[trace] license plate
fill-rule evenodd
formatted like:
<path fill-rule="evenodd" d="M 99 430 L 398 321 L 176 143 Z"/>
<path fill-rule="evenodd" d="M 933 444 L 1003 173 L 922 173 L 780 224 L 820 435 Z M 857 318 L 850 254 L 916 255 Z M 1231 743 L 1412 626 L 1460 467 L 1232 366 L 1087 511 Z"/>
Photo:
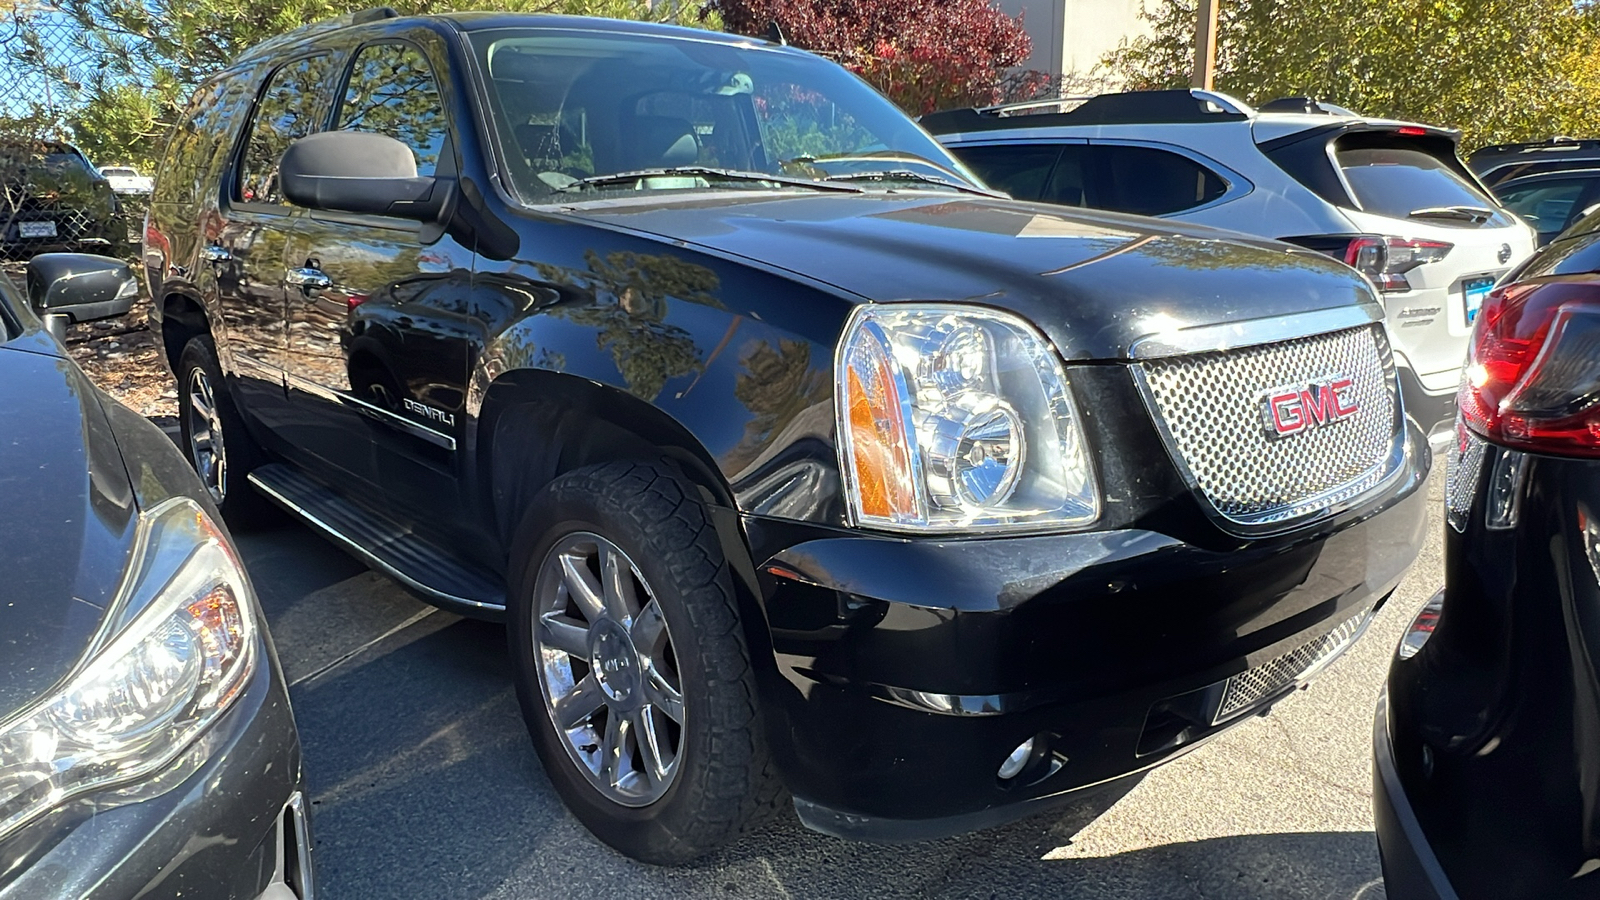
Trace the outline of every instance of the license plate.
<path fill-rule="evenodd" d="M 41 221 L 37 222 L 19 222 L 19 237 L 24 238 L 45 238 L 57 236 L 56 222 L 51 221 Z"/>
<path fill-rule="evenodd" d="M 1494 283 L 1494 279 L 1485 277 L 1466 280 L 1463 284 L 1466 319 L 1467 323 L 1472 323 L 1484 300 L 1492 290 Z"/>

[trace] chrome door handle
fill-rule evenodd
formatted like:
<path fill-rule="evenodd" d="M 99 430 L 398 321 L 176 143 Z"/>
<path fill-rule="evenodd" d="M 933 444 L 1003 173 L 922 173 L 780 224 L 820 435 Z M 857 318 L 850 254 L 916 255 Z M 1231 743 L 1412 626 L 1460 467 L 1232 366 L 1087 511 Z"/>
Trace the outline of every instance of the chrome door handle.
<path fill-rule="evenodd" d="M 287 283 L 299 286 L 307 290 L 332 288 L 333 279 L 317 268 L 302 267 L 289 270 L 285 277 Z"/>
<path fill-rule="evenodd" d="M 231 252 L 227 249 L 218 245 L 208 245 L 203 249 L 202 254 L 204 261 L 212 263 L 217 263 L 230 262 L 233 258 Z"/>

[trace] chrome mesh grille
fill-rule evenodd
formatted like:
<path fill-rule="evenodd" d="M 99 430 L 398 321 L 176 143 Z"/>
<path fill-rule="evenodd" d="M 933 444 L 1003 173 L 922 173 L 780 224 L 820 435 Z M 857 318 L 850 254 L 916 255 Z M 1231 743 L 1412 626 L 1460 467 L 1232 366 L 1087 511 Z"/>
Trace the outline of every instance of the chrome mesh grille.
<path fill-rule="evenodd" d="M 1354 498 L 1379 485 L 1398 464 L 1402 430 L 1391 354 L 1380 324 L 1263 345 L 1144 361 L 1137 367 L 1156 420 L 1181 471 L 1223 518 L 1245 526 L 1267 526 L 1311 515 Z M 1360 408 L 1347 418 L 1281 438 L 1267 427 L 1266 398 L 1274 389 L 1311 383 L 1342 375 L 1354 382 L 1349 394 Z"/>
<path fill-rule="evenodd" d="M 1229 678 L 1225 683 L 1220 707 L 1213 718 L 1213 723 L 1219 723 L 1247 710 L 1284 688 L 1314 674 L 1350 646 L 1359 634 L 1369 615 L 1369 610 L 1363 610 L 1322 637 L 1266 663 Z"/>

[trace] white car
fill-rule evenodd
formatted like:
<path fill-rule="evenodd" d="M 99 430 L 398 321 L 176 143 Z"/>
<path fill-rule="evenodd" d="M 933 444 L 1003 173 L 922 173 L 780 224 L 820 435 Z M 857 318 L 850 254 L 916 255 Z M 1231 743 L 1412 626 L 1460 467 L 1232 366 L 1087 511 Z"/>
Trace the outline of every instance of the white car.
<path fill-rule="evenodd" d="M 143 176 L 135 168 L 123 166 L 100 167 L 100 172 L 110 184 L 114 192 L 121 194 L 149 194 L 153 186 L 153 178 L 149 176 Z"/>
<path fill-rule="evenodd" d="M 1362 117 L 1341 108 L 1302 99 L 1274 101 L 1257 110 L 1225 94 L 1198 90 L 1111 93 L 1084 100 L 1068 112 L 1039 112 L 1040 103 L 929 114 L 920 122 L 988 184 L 1023 199 L 1162 217 L 1276 238 L 1333 255 L 1363 272 L 1382 294 L 1408 413 L 1430 431 L 1441 431 L 1454 419 L 1454 400 L 1473 316 L 1499 277 L 1535 250 L 1534 229 L 1502 206 L 1458 157 L 1456 132 L 1420 124 Z"/>

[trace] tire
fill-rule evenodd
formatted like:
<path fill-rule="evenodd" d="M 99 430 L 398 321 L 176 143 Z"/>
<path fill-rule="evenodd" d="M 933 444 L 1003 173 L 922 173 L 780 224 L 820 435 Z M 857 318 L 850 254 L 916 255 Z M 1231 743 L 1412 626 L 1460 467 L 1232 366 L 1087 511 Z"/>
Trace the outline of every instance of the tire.
<path fill-rule="evenodd" d="M 509 634 L 518 698 L 533 741 L 551 783 L 571 811 L 598 838 L 629 857 L 652 864 L 683 864 L 715 850 L 767 819 L 782 797 L 760 729 L 755 681 L 729 573 L 716 533 L 694 489 L 665 463 L 618 462 L 577 470 L 554 480 L 533 500 L 513 543 Z M 595 707 L 568 732 L 554 722 L 558 702 L 575 713 Z M 573 586 L 579 566 L 588 572 L 587 599 Z M 671 692 L 675 684 L 680 702 L 674 722 Z M 607 576 L 606 558 L 614 561 L 615 580 Z M 664 626 L 649 612 L 652 597 Z M 608 765 L 607 748 L 622 747 Z"/>
<path fill-rule="evenodd" d="M 218 362 L 212 338 L 203 335 L 191 338 L 181 352 L 177 369 L 180 446 L 230 528 L 240 530 L 258 526 L 274 519 L 276 512 L 262 495 L 251 488 L 246 479 L 250 471 L 265 461 L 264 454 L 249 434 L 232 400 Z"/>

